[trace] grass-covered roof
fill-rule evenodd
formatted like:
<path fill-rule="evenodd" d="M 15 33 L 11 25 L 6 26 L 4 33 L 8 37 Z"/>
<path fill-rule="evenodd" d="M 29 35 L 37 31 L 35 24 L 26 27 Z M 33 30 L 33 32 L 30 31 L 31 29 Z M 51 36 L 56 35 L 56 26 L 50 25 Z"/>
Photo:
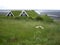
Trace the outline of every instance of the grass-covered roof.
<path fill-rule="evenodd" d="M 21 12 L 21 10 L 12 10 L 12 12 L 14 15 L 15 16 L 19 16 L 19 15 Z"/>
<path fill-rule="evenodd" d="M 30 17 L 35 18 L 38 14 L 33 10 L 26 10 L 27 13 Z"/>

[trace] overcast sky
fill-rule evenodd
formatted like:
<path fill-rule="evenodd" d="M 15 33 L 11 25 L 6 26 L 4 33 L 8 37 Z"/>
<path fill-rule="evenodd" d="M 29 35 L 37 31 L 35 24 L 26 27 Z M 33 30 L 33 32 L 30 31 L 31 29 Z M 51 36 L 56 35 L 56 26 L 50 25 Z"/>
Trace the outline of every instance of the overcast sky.
<path fill-rule="evenodd" d="M 60 10 L 60 0 L 0 0 L 0 9 L 54 9 L 52 10 L 56 9 Z"/>

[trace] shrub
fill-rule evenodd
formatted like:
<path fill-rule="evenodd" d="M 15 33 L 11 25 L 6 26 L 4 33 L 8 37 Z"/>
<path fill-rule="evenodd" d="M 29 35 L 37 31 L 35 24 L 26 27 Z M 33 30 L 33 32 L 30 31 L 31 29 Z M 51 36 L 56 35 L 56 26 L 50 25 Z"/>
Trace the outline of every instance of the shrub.
<path fill-rule="evenodd" d="M 40 16 L 38 16 L 34 19 L 43 21 L 43 18 Z"/>

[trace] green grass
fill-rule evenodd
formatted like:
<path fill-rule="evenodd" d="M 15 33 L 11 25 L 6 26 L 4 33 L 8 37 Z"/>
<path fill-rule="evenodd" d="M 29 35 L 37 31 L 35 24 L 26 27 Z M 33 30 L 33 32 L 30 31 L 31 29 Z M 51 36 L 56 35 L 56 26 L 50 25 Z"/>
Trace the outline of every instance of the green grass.
<path fill-rule="evenodd" d="M 60 22 L 56 22 L 50 23 L 41 21 L 29 20 L 18 20 L 7 18 L 2 18 L 1 16 L 0 21 L 0 45 L 60 45 Z M 40 25 L 44 27 L 44 29 L 38 28 L 34 28 L 39 25 Z"/>

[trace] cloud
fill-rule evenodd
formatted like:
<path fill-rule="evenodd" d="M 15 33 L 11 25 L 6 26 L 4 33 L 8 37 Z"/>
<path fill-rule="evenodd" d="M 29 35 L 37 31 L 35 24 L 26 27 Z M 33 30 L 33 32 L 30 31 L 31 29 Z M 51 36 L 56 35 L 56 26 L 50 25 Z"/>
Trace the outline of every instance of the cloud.
<path fill-rule="evenodd" d="M 59 7 L 60 3 L 60 0 L 0 0 L 0 9 L 1 9 L 3 5 L 3 9 L 56 9 L 60 9 L 60 5 Z M 5 7 L 6 7 L 7 8 L 5 8 Z"/>

